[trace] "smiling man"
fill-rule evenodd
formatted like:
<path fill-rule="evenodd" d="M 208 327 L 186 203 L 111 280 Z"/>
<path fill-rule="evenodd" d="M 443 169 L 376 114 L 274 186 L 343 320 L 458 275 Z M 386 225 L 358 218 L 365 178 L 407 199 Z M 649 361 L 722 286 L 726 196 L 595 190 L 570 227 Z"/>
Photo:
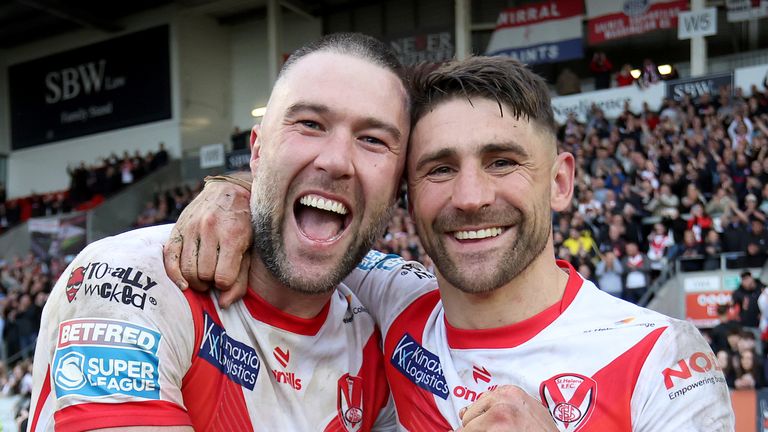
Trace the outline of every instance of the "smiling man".
<path fill-rule="evenodd" d="M 399 63 L 386 46 L 371 37 L 337 33 L 295 52 L 287 61 L 274 88 L 252 150 L 251 169 L 254 179 L 251 203 L 254 237 L 258 240 L 242 275 L 250 288 L 245 298 L 223 311 L 214 294 L 180 293 L 163 271 L 162 248 L 171 231 L 170 225 L 140 230 L 95 242 L 78 255 L 54 288 L 44 312 L 35 361 L 31 430 L 64 431 L 117 428 L 142 431 L 158 429 L 207 431 L 353 431 L 390 429 L 394 421 L 380 353 L 380 334 L 358 299 L 341 281 L 363 257 L 385 226 L 403 168 L 409 128 L 409 102 Z"/>
<path fill-rule="evenodd" d="M 555 126 L 547 87 L 543 80 L 513 59 L 480 57 L 448 63 L 414 80 L 413 125 L 407 163 L 409 205 L 424 246 L 438 269 L 434 278 L 417 263 L 409 263 L 396 256 L 371 251 L 344 282 L 353 289 L 382 329 L 387 376 L 396 406 L 400 428 L 411 431 L 468 430 L 654 431 L 733 431 L 734 422 L 728 390 L 711 349 L 693 326 L 609 296 L 581 277 L 569 263 L 554 259 L 551 213 L 571 208 L 575 163 L 572 154 L 557 152 Z M 200 200 L 236 188 L 233 184 L 207 188 Z M 210 206 L 199 211 L 198 218 L 223 212 Z M 204 268 L 226 269 L 234 263 L 203 263 Z M 246 220 L 229 217 L 221 226 L 248 224 Z M 173 258 L 167 270 L 175 281 L 180 277 Z M 227 239 L 207 239 L 202 244 L 227 244 Z M 504 422 L 504 428 L 490 428 L 492 422 Z M 186 277 L 198 277 L 200 273 L 185 271 Z M 192 241 L 186 254 L 197 249 Z"/>

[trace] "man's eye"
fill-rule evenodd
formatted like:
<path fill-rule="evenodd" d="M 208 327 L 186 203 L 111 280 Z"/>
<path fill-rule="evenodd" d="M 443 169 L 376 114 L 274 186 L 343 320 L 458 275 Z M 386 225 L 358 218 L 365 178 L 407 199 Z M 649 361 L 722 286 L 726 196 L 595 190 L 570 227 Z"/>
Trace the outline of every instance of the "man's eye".
<path fill-rule="evenodd" d="M 506 168 L 514 166 L 515 164 L 514 162 L 506 159 L 497 159 L 492 162 L 489 167 L 492 168 Z"/>
<path fill-rule="evenodd" d="M 439 166 L 429 171 L 428 175 L 433 176 L 439 176 L 451 174 L 452 170 L 450 167 L 446 166 Z"/>
<path fill-rule="evenodd" d="M 299 120 L 298 123 L 308 128 L 316 130 L 321 130 L 321 125 L 318 123 L 314 121 L 308 120 Z"/>
<path fill-rule="evenodd" d="M 359 139 L 367 143 L 375 145 L 385 145 L 387 144 L 383 141 L 377 138 L 370 136 L 364 136 Z"/>

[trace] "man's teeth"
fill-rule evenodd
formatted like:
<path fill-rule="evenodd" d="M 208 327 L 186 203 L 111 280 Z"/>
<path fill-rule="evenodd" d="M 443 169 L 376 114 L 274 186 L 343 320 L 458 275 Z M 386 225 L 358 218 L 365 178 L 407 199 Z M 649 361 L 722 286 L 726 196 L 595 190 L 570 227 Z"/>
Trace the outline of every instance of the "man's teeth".
<path fill-rule="evenodd" d="M 498 236 L 503 232 L 502 228 L 495 227 L 491 228 L 469 231 L 458 231 L 454 232 L 455 238 L 459 240 L 476 239 L 481 239 Z"/>
<path fill-rule="evenodd" d="M 341 203 L 337 201 L 325 198 L 320 197 L 315 195 L 308 195 L 301 198 L 300 201 L 301 204 L 323 210 L 334 212 L 342 215 L 346 215 L 348 213 L 348 209 Z"/>

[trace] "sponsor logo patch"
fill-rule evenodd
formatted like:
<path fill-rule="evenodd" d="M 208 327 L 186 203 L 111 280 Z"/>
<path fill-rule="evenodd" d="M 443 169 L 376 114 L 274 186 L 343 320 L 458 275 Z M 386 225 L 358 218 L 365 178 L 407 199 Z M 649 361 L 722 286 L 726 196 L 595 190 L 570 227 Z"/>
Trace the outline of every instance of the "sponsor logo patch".
<path fill-rule="evenodd" d="M 473 364 L 473 378 L 475 382 L 479 384 L 479 381 L 482 381 L 486 383 L 490 383 L 492 376 L 490 372 L 484 367 L 480 367 Z"/>
<path fill-rule="evenodd" d="M 352 294 L 345 296 L 348 304 L 347 311 L 342 321 L 347 324 L 353 322 L 354 316 L 360 313 L 364 313 L 369 314 L 368 309 L 363 306 L 358 304 L 354 306 Z"/>
<path fill-rule="evenodd" d="M 225 329 L 215 323 L 208 313 L 204 312 L 204 334 L 198 355 L 214 366 L 223 373 L 232 381 L 252 391 L 260 370 L 261 362 L 255 349 L 228 336 Z"/>
<path fill-rule="evenodd" d="M 338 413 L 347 432 L 356 432 L 361 430 L 363 417 L 363 379 L 358 376 L 353 376 L 347 373 L 340 378 L 338 382 Z"/>
<path fill-rule="evenodd" d="M 73 395 L 99 398 L 118 394 L 148 399 L 159 399 L 159 359 L 157 355 L 161 335 L 154 330 L 128 322 L 105 319 L 87 318 L 65 321 L 60 324 L 57 345 L 53 361 L 52 371 L 57 398 Z"/>
<path fill-rule="evenodd" d="M 298 392 L 302 387 L 301 379 L 297 377 L 294 372 L 280 371 L 273 368 L 272 372 L 275 379 L 279 383 L 286 384 Z M 284 352 L 280 347 L 276 347 L 273 351 L 273 355 L 283 368 L 287 368 L 290 361 L 290 350 L 286 349 Z"/>
<path fill-rule="evenodd" d="M 541 383 L 540 394 L 542 400 L 560 429 L 567 431 L 578 431 L 587 421 L 595 404 L 597 389 L 596 382 L 591 378 L 578 374 L 566 373 L 557 375 Z"/>
<path fill-rule="evenodd" d="M 696 352 L 689 357 L 681 359 L 673 367 L 667 368 L 662 371 L 662 375 L 666 389 L 671 391 L 668 395 L 670 400 L 683 396 L 688 392 L 700 387 L 707 385 L 713 385 L 719 383 L 723 384 L 726 382 L 717 359 L 713 353 Z"/>
<path fill-rule="evenodd" d="M 73 301 L 83 282 L 85 269 L 84 267 L 78 267 L 72 271 L 66 285 L 66 292 L 67 298 L 70 303 Z"/>
<path fill-rule="evenodd" d="M 149 290 L 158 284 L 150 276 L 132 267 L 111 267 L 108 263 L 93 262 L 81 267 L 76 268 L 69 277 L 66 288 L 67 299 L 70 303 L 75 300 L 82 287 L 82 295 L 102 298 L 107 301 L 132 306 L 143 310 L 147 303 L 157 305 L 156 299 L 148 294 Z"/>
<path fill-rule="evenodd" d="M 386 254 L 373 250 L 368 252 L 368 253 L 358 265 L 358 269 L 365 270 L 371 270 L 375 268 L 386 270 L 391 270 L 399 265 L 400 265 L 406 262 L 398 255 L 394 254 Z"/>
<path fill-rule="evenodd" d="M 397 344 L 390 360 L 391 364 L 407 378 L 418 386 L 444 399 L 448 399 L 449 389 L 445 379 L 439 357 L 419 345 L 413 337 L 406 333 Z"/>

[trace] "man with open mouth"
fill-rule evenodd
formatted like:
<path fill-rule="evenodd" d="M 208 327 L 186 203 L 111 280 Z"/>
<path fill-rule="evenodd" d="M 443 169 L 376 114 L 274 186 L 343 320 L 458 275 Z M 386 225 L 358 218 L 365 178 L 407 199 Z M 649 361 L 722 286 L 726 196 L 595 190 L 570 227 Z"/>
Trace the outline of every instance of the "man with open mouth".
<path fill-rule="evenodd" d="M 365 255 L 375 239 L 381 236 L 398 190 L 397 180 L 402 174 L 409 131 L 409 99 L 398 60 L 387 46 L 371 37 L 355 34 L 334 34 L 295 52 L 286 62 L 273 89 L 261 127 L 253 131 L 251 166 L 253 185 L 250 204 L 252 224 L 231 236 L 258 239 L 243 259 L 248 263 L 236 277 L 249 287 L 246 297 L 223 309 L 217 293 L 180 292 L 163 270 L 162 247 L 171 234 L 171 226 L 141 229 L 93 243 L 80 253 L 57 283 L 45 308 L 35 360 L 31 431 L 67 431 L 117 428 L 121 430 L 238 431 L 344 431 L 393 430 L 394 414 L 383 370 L 380 334 L 366 308 L 341 281 Z M 247 206 L 247 193 L 237 192 L 216 197 L 216 206 Z M 226 261 L 229 250 L 216 250 L 212 251 Z"/>
<path fill-rule="evenodd" d="M 551 212 L 571 208 L 575 162 L 571 153 L 557 153 L 556 130 L 547 87 L 542 79 L 513 59 L 479 57 L 448 63 L 431 72 L 416 76 L 413 84 L 412 133 L 406 162 L 409 206 L 423 245 L 436 267 L 436 278 L 430 275 L 417 263 L 407 263 L 399 257 L 371 251 L 345 281 L 371 312 L 382 331 L 386 372 L 396 406 L 399 428 L 412 431 L 443 430 L 678 431 L 733 431 L 734 420 L 724 376 L 709 346 L 693 326 L 617 299 L 581 277 L 569 263 L 554 259 Z M 208 205 L 186 220 L 184 237 L 197 238 L 200 218 L 222 215 L 221 227 L 244 226 L 248 221 Z M 178 263 L 178 245 L 171 245 L 166 252 L 168 275 L 182 284 Z M 227 183 L 206 189 L 198 200 L 209 199 L 238 187 Z M 209 238 L 206 230 L 199 244 L 227 244 L 226 237 Z M 226 269 L 237 263 L 214 260 L 204 266 Z M 183 277 L 201 278 L 200 271 L 186 266 Z M 185 255 L 197 253 L 196 242 L 190 240 Z"/>

